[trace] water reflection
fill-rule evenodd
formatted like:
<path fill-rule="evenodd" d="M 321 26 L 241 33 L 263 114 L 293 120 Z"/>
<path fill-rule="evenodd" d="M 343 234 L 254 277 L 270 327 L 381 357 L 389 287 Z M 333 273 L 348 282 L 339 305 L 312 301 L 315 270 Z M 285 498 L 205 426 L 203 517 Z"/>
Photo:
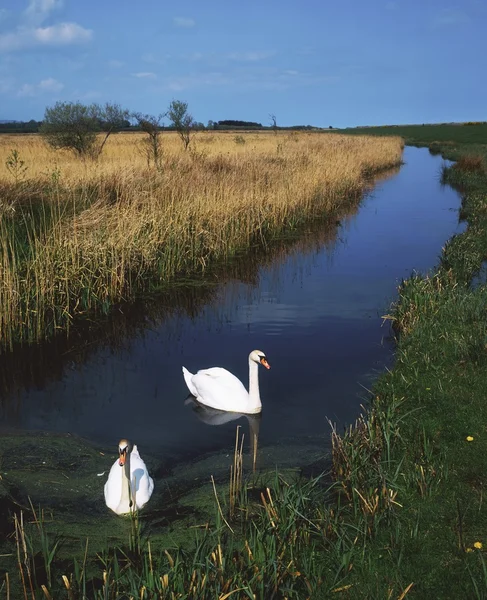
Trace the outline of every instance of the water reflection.
<path fill-rule="evenodd" d="M 165 327 L 169 343 L 176 343 L 181 334 L 179 327 L 182 320 L 195 321 L 210 309 L 209 327 L 218 328 L 228 321 L 227 306 L 241 302 L 242 285 L 248 286 L 249 301 L 253 288 L 259 285 L 262 269 L 278 267 L 294 257 L 326 250 L 331 253 L 337 240 L 341 224 L 340 219 L 346 220 L 358 210 L 358 203 L 352 203 L 332 219 L 309 224 L 305 227 L 273 241 L 264 250 L 257 248 L 223 265 L 207 270 L 203 277 L 190 280 L 180 279 L 156 295 L 134 303 L 117 306 L 108 317 L 78 322 L 71 330 L 69 336 L 61 334 L 51 341 L 35 345 L 18 347 L 12 352 L 0 354 L 0 420 L 3 409 L 16 411 L 15 400 L 23 391 L 41 390 L 52 381 L 61 381 L 65 373 L 81 367 L 96 353 L 109 351 L 115 354 L 130 350 L 135 340 L 144 338 L 150 332 Z"/>
<path fill-rule="evenodd" d="M 262 417 L 262 413 L 252 414 L 225 412 L 208 407 L 201 404 L 191 395 L 185 401 L 185 405 L 191 407 L 193 414 L 202 422 L 211 426 L 220 426 L 241 419 L 246 419 L 248 424 L 248 438 L 250 441 L 249 449 L 252 462 L 253 471 L 255 471 L 257 466 L 258 446 L 258 439 L 261 421 Z"/>

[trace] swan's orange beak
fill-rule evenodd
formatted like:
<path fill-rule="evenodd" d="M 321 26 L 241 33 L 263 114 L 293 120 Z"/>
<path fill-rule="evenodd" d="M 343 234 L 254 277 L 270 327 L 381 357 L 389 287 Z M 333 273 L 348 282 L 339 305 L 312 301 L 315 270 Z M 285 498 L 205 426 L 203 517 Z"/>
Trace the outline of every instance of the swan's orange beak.
<path fill-rule="evenodd" d="M 121 467 L 124 466 L 126 459 L 126 448 L 122 449 L 124 450 L 119 450 L 119 464 Z"/>
<path fill-rule="evenodd" d="M 260 363 L 267 369 L 269 369 L 271 368 L 270 365 L 265 357 L 263 357 L 260 359 Z"/>

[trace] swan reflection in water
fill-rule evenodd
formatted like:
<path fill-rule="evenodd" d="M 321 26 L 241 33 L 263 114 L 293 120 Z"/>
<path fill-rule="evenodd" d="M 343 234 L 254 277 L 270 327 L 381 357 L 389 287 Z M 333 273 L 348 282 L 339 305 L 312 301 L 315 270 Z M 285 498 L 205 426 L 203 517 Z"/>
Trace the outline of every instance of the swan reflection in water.
<path fill-rule="evenodd" d="M 252 414 L 230 412 L 218 410 L 204 405 L 200 403 L 190 394 L 185 401 L 185 405 L 191 407 L 193 412 L 199 420 L 208 425 L 215 426 L 219 426 L 239 419 L 243 417 L 247 419 L 249 425 L 250 443 L 250 452 L 252 459 L 253 470 L 255 473 L 257 460 L 258 440 L 260 426 L 260 422 L 262 417 L 262 413 Z"/>

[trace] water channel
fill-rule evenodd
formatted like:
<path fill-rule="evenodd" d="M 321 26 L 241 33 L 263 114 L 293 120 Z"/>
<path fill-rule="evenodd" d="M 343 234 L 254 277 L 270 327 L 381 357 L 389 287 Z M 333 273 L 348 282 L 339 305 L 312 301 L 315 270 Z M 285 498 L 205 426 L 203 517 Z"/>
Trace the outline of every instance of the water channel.
<path fill-rule="evenodd" d="M 324 455 L 329 445 L 329 419 L 341 427 L 354 421 L 375 378 L 393 362 L 394 347 L 388 322 L 382 322 L 400 282 L 415 270 L 424 272 L 434 267 L 446 240 L 463 228 L 458 222 L 459 194 L 440 184 L 441 157 L 429 155 L 428 150 L 406 147 L 402 169 L 378 182 L 356 209 L 328 231 L 312 229 L 300 240 L 274 251 L 253 257 L 250 269 L 234 269 L 210 288 L 192 289 L 191 298 L 175 306 L 164 306 L 165 298 L 150 301 L 158 310 L 141 317 L 133 330 L 115 323 L 109 337 L 100 336 L 92 346 L 84 344 L 81 355 L 68 347 L 53 358 L 46 350 L 19 357 L 16 364 L 4 362 L 0 379 L 9 383 L 13 371 L 19 371 L 14 385 L 4 386 L 0 406 L 0 428 L 9 432 L 37 431 L 75 434 L 115 457 L 117 441 L 124 436 L 136 442 L 142 455 L 151 457 L 161 477 L 174 469 L 190 469 L 199 459 L 209 460 L 232 453 L 236 423 L 248 432 L 247 418 L 226 422 L 198 411 L 186 400 L 188 393 L 181 372 L 182 364 L 192 371 L 213 366 L 224 366 L 248 384 L 248 353 L 255 348 L 265 351 L 272 370 L 259 369 L 263 413 L 261 419 L 251 425 L 258 428 L 261 465 L 304 466 Z M 22 370 L 31 374 L 22 380 Z"/>

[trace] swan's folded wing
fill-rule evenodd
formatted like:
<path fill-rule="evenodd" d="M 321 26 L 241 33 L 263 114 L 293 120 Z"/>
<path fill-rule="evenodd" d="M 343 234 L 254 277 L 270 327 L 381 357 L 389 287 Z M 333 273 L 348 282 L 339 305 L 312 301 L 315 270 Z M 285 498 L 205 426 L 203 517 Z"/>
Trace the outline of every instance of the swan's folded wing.
<path fill-rule="evenodd" d="M 134 485 L 136 502 L 138 508 L 142 508 L 149 500 L 154 488 L 154 483 L 152 478 L 150 477 L 145 463 L 141 458 L 135 445 L 131 454 L 131 477 Z"/>
<path fill-rule="evenodd" d="M 248 402 L 248 393 L 241 381 L 226 369 L 218 367 L 212 368 L 198 371 L 192 378 L 192 382 L 197 390 L 197 399 L 204 404 L 220 410 L 234 410 L 238 413 L 242 403 Z"/>
<path fill-rule="evenodd" d="M 195 374 L 198 376 L 200 375 L 210 377 L 215 379 L 228 378 L 232 379 L 233 378 L 238 380 L 231 372 L 226 369 L 219 367 L 214 367 L 200 370 Z"/>
<path fill-rule="evenodd" d="M 112 466 L 107 480 L 104 487 L 104 493 L 106 505 L 112 510 L 115 511 L 119 504 L 121 498 L 122 476 L 122 469 L 118 463 L 117 459 Z"/>

